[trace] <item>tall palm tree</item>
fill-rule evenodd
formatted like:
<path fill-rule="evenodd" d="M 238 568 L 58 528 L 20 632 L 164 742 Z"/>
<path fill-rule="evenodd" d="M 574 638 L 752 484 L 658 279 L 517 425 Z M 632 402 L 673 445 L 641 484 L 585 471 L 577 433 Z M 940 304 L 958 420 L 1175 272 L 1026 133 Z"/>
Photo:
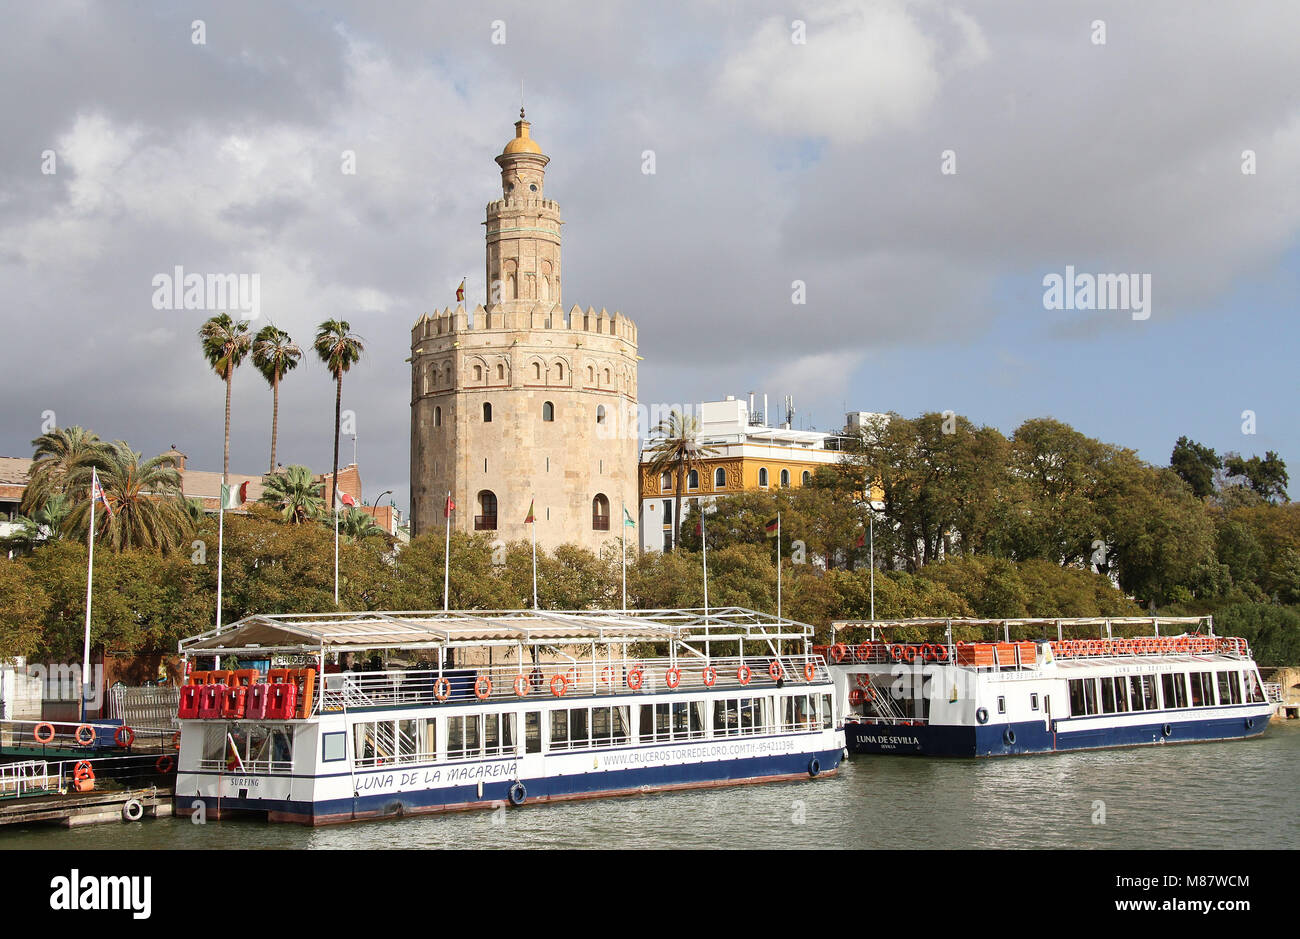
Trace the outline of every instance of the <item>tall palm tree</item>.
<path fill-rule="evenodd" d="M 375 536 L 383 536 L 387 534 L 384 529 L 377 524 L 371 515 L 358 507 L 352 507 L 340 516 L 339 527 L 340 535 L 352 541 L 356 541 Z"/>
<path fill-rule="evenodd" d="M 229 477 L 229 448 L 232 374 L 241 363 L 250 350 L 251 341 L 246 320 L 234 321 L 228 314 L 222 313 L 207 320 L 200 328 L 199 332 L 203 353 L 209 365 L 226 384 L 224 451 L 223 460 L 223 486 Z"/>
<path fill-rule="evenodd" d="M 292 464 L 282 473 L 270 474 L 264 480 L 260 502 L 275 507 L 286 521 L 297 525 L 324 515 L 324 502 L 320 494 L 320 485 L 307 467 Z"/>
<path fill-rule="evenodd" d="M 273 325 L 267 325 L 258 332 L 252 344 L 253 363 L 272 387 L 273 395 L 273 417 L 269 474 L 276 472 L 276 451 L 278 420 L 278 385 L 286 373 L 296 367 L 301 356 L 301 351 L 288 334 Z"/>
<path fill-rule="evenodd" d="M 337 382 L 335 418 L 335 426 L 331 483 L 336 491 L 338 487 L 338 456 L 341 421 L 341 394 L 343 375 L 361 358 L 364 348 L 362 338 L 350 332 L 350 325 L 347 321 L 329 320 L 320 324 L 314 343 L 314 347 L 320 358 Z M 327 505 L 333 507 L 337 497 L 334 491 L 327 494 Z"/>
<path fill-rule="evenodd" d="M 21 513 L 34 519 L 37 513 L 53 497 L 60 494 L 72 496 L 69 486 L 69 472 L 75 467 L 107 449 L 109 445 L 92 432 L 79 426 L 56 428 L 32 441 L 35 450 L 20 508 Z"/>
<path fill-rule="evenodd" d="M 674 526 L 673 551 L 680 543 L 681 503 L 687 472 L 700 466 L 704 457 L 716 455 L 716 449 L 701 444 L 698 440 L 700 428 L 698 419 L 674 409 L 667 418 L 662 419 L 653 433 L 659 438 L 648 447 L 651 457 L 649 469 L 656 478 L 665 472 L 673 471 L 676 477 L 674 513 Z"/>
<path fill-rule="evenodd" d="M 193 531 L 193 524 L 181 490 L 181 479 L 173 457 L 163 454 L 141 463 L 141 453 L 133 451 L 124 441 L 118 441 L 97 458 L 93 467 L 112 509 L 111 516 L 87 497 L 75 504 L 65 523 L 68 530 L 79 534 L 88 531 L 90 511 L 96 511 L 96 537 L 117 551 L 131 548 L 152 548 L 167 553 L 181 547 Z M 83 463 L 73 470 L 72 479 L 78 490 L 88 491 L 92 470 L 90 463 Z"/>

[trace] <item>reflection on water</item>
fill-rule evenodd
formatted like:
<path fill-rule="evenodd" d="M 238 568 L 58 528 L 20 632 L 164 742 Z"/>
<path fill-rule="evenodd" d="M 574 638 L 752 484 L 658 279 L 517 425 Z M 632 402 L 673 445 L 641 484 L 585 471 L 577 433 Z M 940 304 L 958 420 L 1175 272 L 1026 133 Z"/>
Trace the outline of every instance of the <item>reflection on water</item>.
<path fill-rule="evenodd" d="M 1295 798 L 1295 781 L 1300 772 L 1300 726 L 1274 724 L 1264 738 L 1248 741 L 980 760 L 852 756 L 837 775 L 807 781 L 704 790 L 372 822 L 317 829 L 242 820 L 197 826 L 182 818 L 64 830 L 56 828 L 0 829 L 0 849 L 31 848 L 452 848 L 881 848 L 1291 848 L 1300 823 L 1300 801 Z"/>

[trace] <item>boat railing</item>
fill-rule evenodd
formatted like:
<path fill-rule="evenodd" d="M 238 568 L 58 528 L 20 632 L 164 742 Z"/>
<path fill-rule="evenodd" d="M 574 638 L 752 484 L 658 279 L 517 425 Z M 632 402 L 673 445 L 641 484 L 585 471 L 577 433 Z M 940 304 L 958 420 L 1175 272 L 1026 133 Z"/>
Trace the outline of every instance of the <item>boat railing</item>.
<path fill-rule="evenodd" d="M 1067 659 L 1185 654 L 1216 654 L 1242 659 L 1250 659 L 1249 643 L 1243 638 L 1202 635 L 1069 640 L 1041 642 L 1030 641 L 960 642 L 953 643 L 868 641 L 814 646 L 813 651 L 832 664 L 882 664 L 949 663 L 978 668 L 1031 668 L 1043 663 L 1042 646 L 1048 648 L 1055 659 Z"/>
<path fill-rule="evenodd" d="M 567 663 L 546 662 L 522 667 L 517 663 L 443 670 L 396 670 L 328 675 L 319 700 L 322 711 L 329 712 L 367 708 L 421 706 L 446 702 L 499 701 L 537 697 L 564 698 L 677 691 L 734 689 L 749 691 L 829 682 L 829 674 L 822 657 L 803 653 L 795 655 L 693 659 L 586 660 Z"/>
<path fill-rule="evenodd" d="M 293 770 L 293 761 L 265 760 L 247 760 L 237 761 L 232 757 L 215 759 L 200 759 L 197 764 L 197 770 L 208 772 L 222 772 L 228 774 L 290 774 Z"/>
<path fill-rule="evenodd" d="M 0 799 L 9 798 L 19 798 L 25 795 L 39 793 L 47 793 L 58 789 L 61 782 L 61 770 L 56 770 L 52 775 L 47 760 L 31 760 L 0 765 Z"/>

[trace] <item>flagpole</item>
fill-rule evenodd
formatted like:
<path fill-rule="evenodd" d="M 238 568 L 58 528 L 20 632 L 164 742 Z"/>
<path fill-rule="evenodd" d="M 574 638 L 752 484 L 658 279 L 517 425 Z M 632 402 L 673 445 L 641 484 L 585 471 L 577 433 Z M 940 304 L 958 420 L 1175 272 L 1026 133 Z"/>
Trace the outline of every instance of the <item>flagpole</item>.
<path fill-rule="evenodd" d="M 338 532 L 339 522 L 338 497 L 338 489 L 336 485 L 334 498 L 334 602 L 337 608 L 339 601 L 339 536 Z"/>
<path fill-rule="evenodd" d="M 704 593 L 704 608 L 705 622 L 707 625 L 709 612 L 708 589 L 707 558 L 707 540 L 704 522 L 704 511 L 701 503 L 697 501 L 697 505 L 700 509 L 700 527 L 702 543 L 703 557 Z"/>
<path fill-rule="evenodd" d="M 534 507 L 532 526 L 532 575 L 533 597 L 533 610 L 539 610 L 537 588 L 537 570 L 536 547 L 536 526 L 535 509 Z"/>
<path fill-rule="evenodd" d="M 869 507 L 869 537 L 870 545 L 869 549 L 870 557 L 870 618 L 874 623 L 874 531 L 873 527 L 874 517 L 874 507 Z"/>
<path fill-rule="evenodd" d="M 448 611 L 449 597 L 449 550 L 450 528 L 450 511 L 446 507 L 451 504 L 451 493 L 448 491 L 445 505 L 446 526 L 446 534 L 444 556 L 444 611 Z"/>
<path fill-rule="evenodd" d="M 622 571 L 622 611 L 626 616 L 627 610 L 626 569 L 626 534 L 628 514 L 626 508 L 625 500 L 621 500 L 621 505 L 623 512 L 623 516 L 620 521 L 621 535 L 621 547 L 622 557 L 621 561 Z"/>
<path fill-rule="evenodd" d="M 90 522 L 88 538 L 88 568 L 84 643 L 83 647 L 83 660 L 80 716 L 84 723 L 86 715 L 86 700 L 90 679 L 90 636 L 93 570 L 93 550 L 95 526 L 95 513 L 96 491 L 98 486 L 97 475 L 92 467 L 92 487 L 90 503 Z"/>
<path fill-rule="evenodd" d="M 782 575 L 781 552 L 781 519 L 780 512 L 778 512 L 777 521 L 777 565 L 778 569 L 777 610 L 778 619 L 780 619 L 782 614 Z"/>
<path fill-rule="evenodd" d="M 222 617 L 223 562 L 224 532 L 224 511 L 227 494 L 227 487 L 226 478 L 223 474 L 219 495 L 219 535 L 218 558 L 218 572 L 216 618 L 216 628 L 220 630 Z"/>

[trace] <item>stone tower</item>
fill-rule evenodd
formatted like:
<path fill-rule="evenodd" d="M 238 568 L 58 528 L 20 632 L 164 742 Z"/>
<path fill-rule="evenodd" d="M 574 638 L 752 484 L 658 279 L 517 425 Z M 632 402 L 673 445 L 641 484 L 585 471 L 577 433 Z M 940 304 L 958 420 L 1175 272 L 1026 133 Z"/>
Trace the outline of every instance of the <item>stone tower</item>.
<path fill-rule="evenodd" d="M 494 533 L 494 541 L 531 540 L 533 530 L 523 522 L 534 499 L 538 546 L 577 544 L 596 551 L 619 543 L 624 505 L 634 519 L 637 514 L 637 328 L 627 316 L 574 306 L 566 313 L 561 302 L 561 224 L 559 204 L 544 197 L 544 172 L 549 159 L 530 135 L 522 108 L 514 137 L 496 159 L 501 169 L 502 196 L 486 208 L 486 265 L 489 304 L 467 311 L 461 306 L 422 316 L 412 330 L 411 520 L 414 534 L 442 528 L 447 491 L 456 505 L 451 524 L 460 531 Z"/>

